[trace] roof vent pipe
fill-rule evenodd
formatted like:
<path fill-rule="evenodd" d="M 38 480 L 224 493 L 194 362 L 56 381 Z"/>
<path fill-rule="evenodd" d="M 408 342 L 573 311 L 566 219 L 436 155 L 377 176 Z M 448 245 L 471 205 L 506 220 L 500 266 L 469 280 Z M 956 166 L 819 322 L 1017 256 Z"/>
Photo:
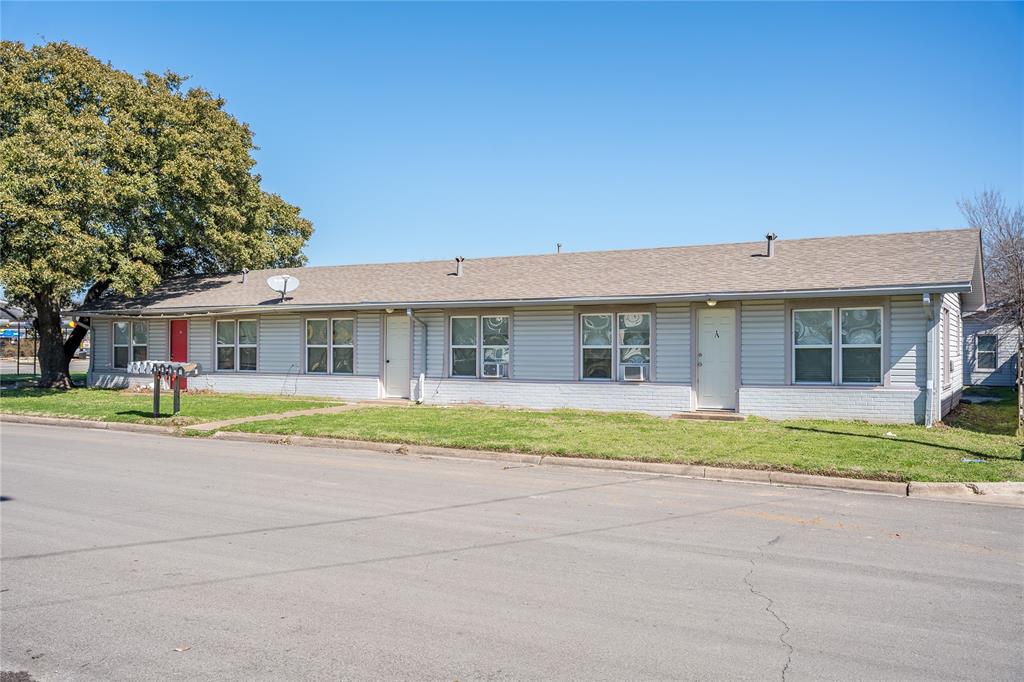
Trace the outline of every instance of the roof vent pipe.
<path fill-rule="evenodd" d="M 249 272 L 249 268 L 243 268 L 242 271 L 242 282 L 243 284 L 247 283 L 247 276 Z"/>
<path fill-rule="evenodd" d="M 560 243 L 556 243 L 556 253 L 560 254 L 561 253 L 563 244 L 559 242 Z"/>
<path fill-rule="evenodd" d="M 461 277 L 463 274 L 463 265 L 464 257 L 460 256 L 455 258 L 456 264 L 456 276 Z"/>
<path fill-rule="evenodd" d="M 774 251 L 773 246 L 773 242 L 778 238 L 776 233 L 769 232 L 765 236 L 767 243 L 767 249 L 766 256 L 770 258 L 773 256 Z"/>

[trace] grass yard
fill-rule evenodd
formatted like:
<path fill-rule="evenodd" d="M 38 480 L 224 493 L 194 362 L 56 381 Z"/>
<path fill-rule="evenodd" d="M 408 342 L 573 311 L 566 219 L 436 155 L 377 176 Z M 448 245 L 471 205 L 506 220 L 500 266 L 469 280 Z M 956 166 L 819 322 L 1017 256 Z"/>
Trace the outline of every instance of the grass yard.
<path fill-rule="evenodd" d="M 22 372 L 21 374 L 11 373 L 0 373 L 0 383 L 6 384 L 11 383 L 17 383 L 29 386 L 35 384 L 39 377 L 39 374 L 31 374 Z M 70 374 L 73 381 L 77 384 L 84 385 L 86 380 L 86 372 L 71 372 Z"/>
<path fill-rule="evenodd" d="M 161 395 L 161 418 L 152 418 L 152 394 L 126 390 L 76 389 L 66 391 L 31 388 L 3 390 L 0 394 L 0 414 L 21 414 L 69 417 L 93 420 L 171 425 L 185 425 L 241 417 L 336 405 L 338 401 L 259 395 L 186 393 L 181 396 L 181 411 L 177 417 L 171 417 L 173 392 L 164 390 Z"/>
<path fill-rule="evenodd" d="M 902 481 L 1024 481 L 1023 441 L 1012 435 L 1013 394 L 1008 392 L 1003 403 L 967 406 L 951 418 L 955 426 L 933 427 L 808 420 L 777 422 L 754 418 L 744 422 L 704 422 L 662 419 L 633 413 L 604 414 L 569 410 L 546 412 L 474 407 L 371 407 L 338 414 L 305 416 L 233 426 L 229 430 L 342 438 L 518 452 L 769 469 Z M 982 459 L 981 463 L 967 463 L 962 459 Z"/>

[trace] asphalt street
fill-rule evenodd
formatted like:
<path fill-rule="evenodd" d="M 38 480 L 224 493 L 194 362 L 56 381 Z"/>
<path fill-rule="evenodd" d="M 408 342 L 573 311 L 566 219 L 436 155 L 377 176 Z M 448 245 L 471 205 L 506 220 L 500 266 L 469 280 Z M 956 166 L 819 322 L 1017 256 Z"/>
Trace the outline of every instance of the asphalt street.
<path fill-rule="evenodd" d="M 379 454 L 14 424 L 2 425 L 0 632 L 3 670 L 26 670 L 38 680 L 563 679 L 841 679 L 1024 680 L 1024 509 L 829 491 L 714 482 L 607 471 Z"/>

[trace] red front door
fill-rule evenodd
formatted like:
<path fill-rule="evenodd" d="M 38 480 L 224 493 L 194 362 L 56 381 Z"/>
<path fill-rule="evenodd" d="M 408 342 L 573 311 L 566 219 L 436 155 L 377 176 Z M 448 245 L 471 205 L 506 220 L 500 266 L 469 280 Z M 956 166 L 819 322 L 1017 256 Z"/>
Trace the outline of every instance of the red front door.
<path fill-rule="evenodd" d="M 188 358 L 188 324 L 187 320 L 172 320 L 170 324 L 170 360 L 173 362 L 187 362 Z M 181 389 L 187 389 L 187 380 L 183 378 L 181 381 Z"/>

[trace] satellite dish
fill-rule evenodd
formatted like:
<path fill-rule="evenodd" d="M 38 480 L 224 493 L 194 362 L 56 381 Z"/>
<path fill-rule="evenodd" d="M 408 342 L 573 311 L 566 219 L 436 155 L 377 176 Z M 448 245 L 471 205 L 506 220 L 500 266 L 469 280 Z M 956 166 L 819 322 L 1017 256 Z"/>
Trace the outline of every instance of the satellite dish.
<path fill-rule="evenodd" d="M 267 285 L 273 290 L 281 294 L 282 301 L 287 294 L 296 290 L 299 288 L 300 282 L 298 278 L 290 275 L 277 275 L 267 278 Z"/>

